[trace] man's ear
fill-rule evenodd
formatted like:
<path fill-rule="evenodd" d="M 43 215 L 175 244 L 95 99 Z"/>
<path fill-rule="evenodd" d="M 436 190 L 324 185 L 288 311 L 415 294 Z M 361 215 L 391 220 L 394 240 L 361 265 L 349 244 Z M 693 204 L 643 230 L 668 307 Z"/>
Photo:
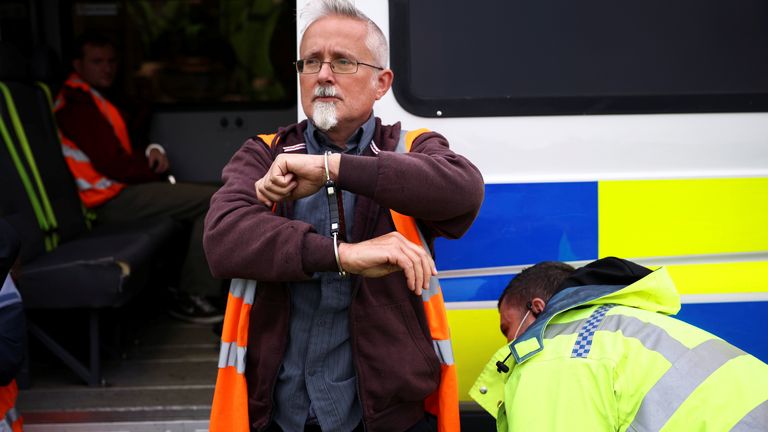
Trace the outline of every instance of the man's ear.
<path fill-rule="evenodd" d="M 538 316 L 545 309 L 546 303 L 544 300 L 538 297 L 534 297 L 530 302 L 530 309 L 534 316 Z"/>
<path fill-rule="evenodd" d="M 376 78 L 376 100 L 380 99 L 388 92 L 391 87 L 393 80 L 393 73 L 391 69 L 384 69 L 383 71 L 379 72 Z"/>

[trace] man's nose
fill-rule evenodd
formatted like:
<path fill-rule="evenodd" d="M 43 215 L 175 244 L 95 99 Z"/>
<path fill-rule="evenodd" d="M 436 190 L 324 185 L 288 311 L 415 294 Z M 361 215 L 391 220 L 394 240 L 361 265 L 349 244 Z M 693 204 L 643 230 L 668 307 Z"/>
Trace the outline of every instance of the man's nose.
<path fill-rule="evenodd" d="M 325 82 L 331 82 L 335 80 L 335 75 L 332 69 L 330 62 L 325 62 L 321 64 L 320 69 L 318 73 L 318 80 Z"/>

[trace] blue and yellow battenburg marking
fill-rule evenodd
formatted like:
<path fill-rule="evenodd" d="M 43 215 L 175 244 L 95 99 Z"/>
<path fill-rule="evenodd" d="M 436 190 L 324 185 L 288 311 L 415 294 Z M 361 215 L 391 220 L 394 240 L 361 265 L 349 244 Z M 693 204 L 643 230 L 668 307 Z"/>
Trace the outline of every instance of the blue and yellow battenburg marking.
<path fill-rule="evenodd" d="M 459 374 L 460 394 L 467 400 L 466 392 L 490 355 L 505 342 L 498 328 L 499 322 L 494 303 L 508 282 L 520 268 L 545 260 L 584 262 L 611 255 L 634 260 L 652 267 L 666 265 L 683 297 L 684 305 L 678 317 L 718 335 L 768 362 L 768 322 L 761 317 L 768 316 L 768 178 L 722 178 L 716 179 L 630 180 L 587 182 L 512 184 L 486 184 L 486 198 L 476 222 L 462 239 L 456 241 L 436 240 L 437 266 L 444 276 L 440 280 L 448 307 L 459 307 L 448 311 Z"/>

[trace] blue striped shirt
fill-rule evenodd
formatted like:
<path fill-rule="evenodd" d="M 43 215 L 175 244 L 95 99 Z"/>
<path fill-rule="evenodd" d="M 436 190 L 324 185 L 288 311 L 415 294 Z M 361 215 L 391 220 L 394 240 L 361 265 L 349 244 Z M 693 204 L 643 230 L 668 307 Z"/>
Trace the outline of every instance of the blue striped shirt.
<path fill-rule="evenodd" d="M 351 302 L 352 286 L 349 278 L 342 279 L 337 272 L 315 273 L 312 280 L 290 283 L 291 311 L 289 342 L 278 377 L 275 394 L 275 410 L 274 419 L 285 432 L 303 431 L 306 423 L 318 423 L 323 431 L 350 431 L 358 425 L 363 417 L 358 397 L 356 375 L 352 359 L 349 326 L 349 306 Z M 308 154 L 323 154 L 326 150 L 356 155 L 362 153 L 372 140 L 375 128 L 375 121 L 373 114 L 348 141 L 346 149 L 342 150 L 334 144 L 309 121 L 305 134 Z M 330 226 L 328 204 L 324 188 L 315 194 L 297 201 L 294 207 L 294 218 L 312 224 L 318 233 L 330 235 Z M 342 191 L 346 228 L 346 238 L 351 239 L 352 222 L 356 198 L 354 194 Z M 318 253 L 333 253 L 333 251 L 318 251 Z"/>

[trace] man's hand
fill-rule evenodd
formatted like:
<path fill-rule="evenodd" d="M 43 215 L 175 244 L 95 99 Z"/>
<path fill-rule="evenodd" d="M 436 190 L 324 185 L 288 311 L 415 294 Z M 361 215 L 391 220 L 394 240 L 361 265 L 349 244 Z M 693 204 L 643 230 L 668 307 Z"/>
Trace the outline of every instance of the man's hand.
<path fill-rule="evenodd" d="M 155 173 L 159 174 L 163 173 L 168 170 L 170 165 L 167 156 L 156 148 L 150 150 L 148 157 L 149 166 Z"/>
<path fill-rule="evenodd" d="M 324 155 L 280 154 L 275 159 L 264 177 L 255 182 L 255 187 L 257 199 L 267 206 L 271 206 L 276 202 L 287 200 L 294 200 L 315 194 L 326 182 Z M 340 156 L 339 154 L 329 155 L 329 171 L 332 179 L 337 178 Z"/>
<path fill-rule="evenodd" d="M 415 295 L 421 295 L 422 290 L 429 288 L 430 277 L 437 275 L 435 264 L 429 253 L 422 247 L 409 241 L 398 232 L 393 232 L 359 243 L 340 243 L 339 248 L 339 257 L 342 268 L 349 273 L 358 274 L 368 277 L 380 277 L 396 271 L 404 271 L 408 287 Z"/>

